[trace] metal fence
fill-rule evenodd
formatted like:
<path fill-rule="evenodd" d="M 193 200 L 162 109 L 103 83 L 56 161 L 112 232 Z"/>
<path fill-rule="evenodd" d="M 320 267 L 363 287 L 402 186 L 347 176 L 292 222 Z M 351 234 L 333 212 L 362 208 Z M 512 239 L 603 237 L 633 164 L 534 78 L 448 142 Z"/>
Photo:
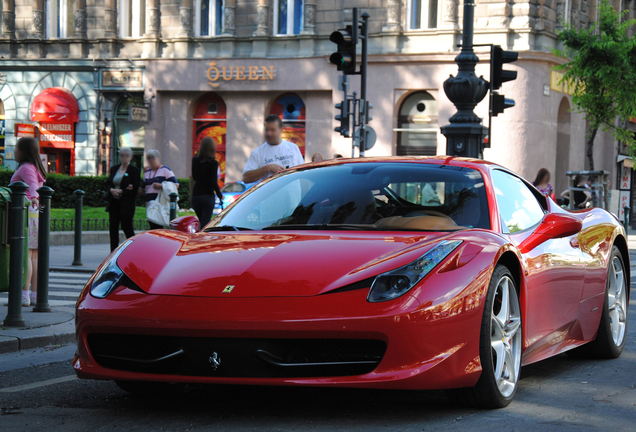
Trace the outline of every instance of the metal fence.
<path fill-rule="evenodd" d="M 82 231 L 109 231 L 109 223 L 108 219 L 84 219 L 82 222 Z M 50 231 L 73 231 L 75 228 L 75 223 L 74 219 L 51 219 Z M 141 219 L 133 220 L 133 228 L 137 231 L 145 231 L 150 229 L 147 220 Z"/>

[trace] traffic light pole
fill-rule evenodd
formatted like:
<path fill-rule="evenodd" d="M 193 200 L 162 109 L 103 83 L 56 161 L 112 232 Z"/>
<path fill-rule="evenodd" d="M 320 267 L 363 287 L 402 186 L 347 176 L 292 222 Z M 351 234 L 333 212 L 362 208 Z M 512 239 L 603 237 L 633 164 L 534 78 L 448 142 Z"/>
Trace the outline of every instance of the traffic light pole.
<path fill-rule="evenodd" d="M 370 15 L 365 11 L 361 16 L 363 22 L 361 40 L 362 38 L 361 55 L 361 61 L 360 72 L 361 78 L 360 99 L 360 126 L 359 133 L 360 137 L 359 144 L 359 156 L 364 158 L 366 145 L 365 139 L 366 139 L 365 129 L 367 124 L 367 67 L 368 61 L 367 57 L 368 49 L 368 22 Z M 354 21 L 357 21 L 357 8 L 354 8 Z"/>
<path fill-rule="evenodd" d="M 458 66 L 458 72 L 456 76 L 450 76 L 443 85 L 446 95 L 457 108 L 457 113 L 449 119 L 450 125 L 442 126 L 441 131 L 447 138 L 447 155 L 480 158 L 482 154 L 483 139 L 487 129 L 481 124 L 482 120 L 475 114 L 474 109 L 478 103 L 482 101 L 488 91 L 488 82 L 482 77 L 477 77 L 475 73 L 475 67 L 479 60 L 474 51 L 473 46 L 474 22 L 474 0 L 464 0 L 463 34 L 461 51 L 455 60 Z"/>

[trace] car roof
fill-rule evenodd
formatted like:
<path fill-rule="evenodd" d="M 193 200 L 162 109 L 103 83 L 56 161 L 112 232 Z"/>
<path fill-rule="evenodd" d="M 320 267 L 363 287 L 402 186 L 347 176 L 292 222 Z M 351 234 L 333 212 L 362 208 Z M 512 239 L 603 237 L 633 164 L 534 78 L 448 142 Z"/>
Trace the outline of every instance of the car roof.
<path fill-rule="evenodd" d="M 353 158 L 343 158 L 333 159 L 317 162 L 310 163 L 299 166 L 304 168 L 310 166 L 330 166 L 351 163 L 375 163 L 398 162 L 423 163 L 441 165 L 448 165 L 468 167 L 472 167 L 481 171 L 486 171 L 490 168 L 495 167 L 509 171 L 509 170 L 495 163 L 479 159 L 458 157 L 442 155 L 436 156 L 389 156 L 375 157 Z"/>

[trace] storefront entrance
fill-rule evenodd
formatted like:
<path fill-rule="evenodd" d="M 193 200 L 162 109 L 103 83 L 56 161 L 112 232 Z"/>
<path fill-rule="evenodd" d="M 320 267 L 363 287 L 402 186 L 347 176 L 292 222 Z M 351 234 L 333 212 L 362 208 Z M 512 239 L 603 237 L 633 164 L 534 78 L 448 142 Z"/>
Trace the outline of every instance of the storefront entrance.
<path fill-rule="evenodd" d="M 145 145 L 145 123 L 131 120 L 130 115 L 130 110 L 132 106 L 144 106 L 143 94 L 135 94 L 126 96 L 119 101 L 115 110 L 115 119 L 114 124 L 115 128 L 116 146 L 112 154 L 113 160 L 113 164 L 119 164 L 119 149 L 122 147 L 128 147 L 132 149 L 133 153 L 133 160 L 130 162 L 141 169 L 143 168 L 143 160 Z"/>
<path fill-rule="evenodd" d="M 219 164 L 218 182 L 220 187 L 223 187 L 225 183 L 226 159 L 226 132 L 227 128 L 226 115 L 226 107 L 225 103 L 221 97 L 215 94 L 207 94 L 200 99 L 195 106 L 193 117 L 193 134 L 192 157 L 197 154 L 201 140 L 209 136 L 213 138 L 217 144 L 217 160 Z"/>
<path fill-rule="evenodd" d="M 45 89 L 33 99 L 30 120 L 39 122 L 39 137 L 40 151 L 48 172 L 75 176 L 75 123 L 79 121 L 79 106 L 75 97 L 69 90 L 59 87 Z"/>

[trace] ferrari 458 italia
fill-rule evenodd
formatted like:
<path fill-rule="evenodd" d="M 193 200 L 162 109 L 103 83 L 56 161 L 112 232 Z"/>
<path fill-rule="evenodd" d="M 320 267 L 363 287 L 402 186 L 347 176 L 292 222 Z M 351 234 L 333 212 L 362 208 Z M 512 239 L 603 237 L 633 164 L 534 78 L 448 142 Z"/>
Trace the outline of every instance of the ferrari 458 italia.
<path fill-rule="evenodd" d="M 327 386 L 397 389 L 445 389 L 449 395 L 479 407 L 500 408 L 510 403 L 518 387 L 521 367 L 564 352 L 599 358 L 618 358 L 625 344 L 629 295 L 629 258 L 624 229 L 613 215 L 599 208 L 570 212 L 561 208 L 520 177 L 502 167 L 482 161 L 443 157 L 426 158 L 404 157 L 329 161 L 299 166 L 276 175 L 251 188 L 201 230 L 192 215 L 173 220 L 171 230 L 148 231 L 126 241 L 108 257 L 87 284 L 78 301 L 76 315 L 77 352 L 73 364 L 79 378 L 115 380 L 125 390 L 142 391 L 176 383 Z"/>

